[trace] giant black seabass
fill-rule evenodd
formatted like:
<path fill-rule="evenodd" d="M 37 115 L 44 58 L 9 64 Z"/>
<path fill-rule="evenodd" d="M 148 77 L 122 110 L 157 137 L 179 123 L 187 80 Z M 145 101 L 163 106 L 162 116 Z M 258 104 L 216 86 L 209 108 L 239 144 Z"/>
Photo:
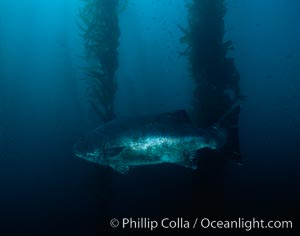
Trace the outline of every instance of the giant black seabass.
<path fill-rule="evenodd" d="M 145 116 L 121 118 L 108 122 L 94 130 L 84 137 L 79 140 L 74 146 L 73 151 L 75 155 L 86 160 L 102 165 L 110 166 L 115 170 L 123 174 L 128 173 L 130 167 L 137 166 L 151 165 L 165 163 L 171 163 L 194 169 L 197 169 L 196 157 L 199 150 L 206 148 L 215 150 L 223 147 L 227 139 L 227 134 L 226 129 L 222 127 L 221 123 L 228 115 L 233 113 L 234 108 L 232 108 L 215 124 L 207 129 L 203 129 L 196 127 L 183 109 L 177 111 Z"/>

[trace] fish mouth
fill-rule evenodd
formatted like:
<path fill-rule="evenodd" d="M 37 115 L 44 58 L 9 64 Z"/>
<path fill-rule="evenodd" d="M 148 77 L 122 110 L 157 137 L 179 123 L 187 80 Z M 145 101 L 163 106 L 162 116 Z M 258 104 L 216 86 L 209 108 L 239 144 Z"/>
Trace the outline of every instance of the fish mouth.
<path fill-rule="evenodd" d="M 84 158 L 84 154 L 82 152 L 78 151 L 77 144 L 75 144 L 72 149 L 72 153 L 76 156 L 80 158 Z"/>
<path fill-rule="evenodd" d="M 85 153 L 81 153 L 81 152 L 75 150 L 74 152 L 73 150 L 73 154 L 77 157 L 81 159 L 90 160 L 90 161 L 94 159 L 93 156 Z"/>
<path fill-rule="evenodd" d="M 72 151 L 75 156 L 79 158 L 94 162 L 96 161 L 96 156 L 98 156 L 93 153 L 80 151 L 79 151 L 76 144 L 73 146 L 73 150 Z"/>

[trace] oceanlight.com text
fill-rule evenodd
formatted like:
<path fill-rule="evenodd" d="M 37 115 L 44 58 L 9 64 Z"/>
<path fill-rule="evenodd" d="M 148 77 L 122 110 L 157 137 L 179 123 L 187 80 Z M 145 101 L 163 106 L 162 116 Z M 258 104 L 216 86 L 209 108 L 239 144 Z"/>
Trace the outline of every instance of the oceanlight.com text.
<path fill-rule="evenodd" d="M 293 229 L 293 222 L 290 220 L 270 220 L 268 221 L 254 218 L 250 219 L 238 218 L 234 220 L 215 220 L 207 218 L 197 218 L 191 219 L 181 217 L 173 218 L 164 218 L 160 220 L 145 217 L 137 218 L 133 218 L 129 217 L 129 218 L 116 219 L 116 218 L 110 220 L 110 225 L 112 228 L 129 229 L 147 229 L 151 231 L 158 229 L 203 229 L 201 230 L 210 229 L 222 230 L 231 229 L 241 229 L 246 231 L 250 231 L 254 229 L 262 230 L 265 229 Z"/>
<path fill-rule="evenodd" d="M 245 229 L 246 231 L 250 231 L 254 229 L 292 229 L 293 227 L 293 222 L 290 220 L 271 220 L 267 221 L 263 220 L 258 220 L 254 218 L 250 220 L 246 220 L 243 218 L 239 218 L 236 220 L 213 220 L 206 218 L 204 218 L 200 220 L 200 227 L 204 229 Z"/>

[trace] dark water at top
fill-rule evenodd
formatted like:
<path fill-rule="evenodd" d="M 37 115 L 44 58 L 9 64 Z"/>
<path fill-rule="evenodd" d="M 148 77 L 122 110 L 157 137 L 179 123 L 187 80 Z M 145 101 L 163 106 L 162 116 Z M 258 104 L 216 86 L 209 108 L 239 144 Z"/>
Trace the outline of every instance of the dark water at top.
<path fill-rule="evenodd" d="M 126 176 L 119 175 L 107 167 L 98 166 L 75 157 L 72 153 L 72 146 L 79 137 L 100 123 L 88 107 L 81 68 L 84 64 L 80 57 L 84 51 L 76 24 L 81 1 L 61 0 L 1 0 L 0 6 L 0 231 L 9 232 L 3 235 L 28 232 L 100 235 L 105 229 L 110 232 L 109 219 L 117 217 L 149 217 L 155 219 L 167 217 L 205 217 L 218 218 L 254 217 L 267 220 L 294 220 L 295 226 L 299 215 L 299 177 L 300 91 L 299 52 L 300 32 L 298 25 L 300 9 L 298 1 L 289 0 L 265 1 L 229 0 L 226 20 L 226 37 L 233 40 L 235 49 L 232 53 L 241 76 L 241 88 L 247 99 L 242 103 L 240 118 L 240 140 L 244 166 L 239 166 L 234 163 L 227 163 L 223 168 L 215 158 L 202 164 L 197 173 L 177 166 L 165 165 L 135 168 Z M 188 61 L 176 53 L 183 48 L 178 39 L 181 33 L 176 24 L 186 25 L 187 13 L 182 0 L 129 0 L 129 5 L 120 15 L 121 38 L 120 43 L 120 66 L 117 73 L 118 89 L 116 100 L 117 115 L 139 115 L 190 107 L 193 84 L 187 72 Z"/>

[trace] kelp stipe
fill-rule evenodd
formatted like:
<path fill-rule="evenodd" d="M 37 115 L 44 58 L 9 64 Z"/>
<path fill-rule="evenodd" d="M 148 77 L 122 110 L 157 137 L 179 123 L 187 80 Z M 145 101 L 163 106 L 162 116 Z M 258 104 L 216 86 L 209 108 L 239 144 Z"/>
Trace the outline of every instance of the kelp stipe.
<path fill-rule="evenodd" d="M 193 115 L 195 119 L 200 127 L 208 127 L 218 120 L 233 104 L 236 99 L 242 99 L 240 91 L 239 84 L 240 76 L 235 66 L 234 59 L 227 57 L 228 51 L 233 50 L 233 44 L 231 40 L 224 41 L 225 28 L 224 19 L 227 10 L 224 0 L 194 0 L 186 5 L 188 12 L 188 26 L 185 30 L 182 26 L 178 26 L 184 35 L 180 39 L 181 43 L 186 44 L 186 50 L 179 52 L 181 56 L 186 56 L 189 61 L 189 69 L 191 78 L 194 80 L 196 86 L 193 95 Z M 232 148 L 239 152 L 238 129 L 237 125 L 239 117 L 238 111 L 228 125 L 230 127 L 237 127 L 236 129 L 232 130 L 234 143 Z"/>
<path fill-rule="evenodd" d="M 114 106 L 114 99 L 117 86 L 116 87 L 115 73 L 119 66 L 118 59 L 118 52 L 120 32 L 118 14 L 119 4 L 119 0 L 84 0 L 84 6 L 79 10 L 79 15 L 81 22 L 77 24 L 81 32 L 81 34 L 86 52 L 85 59 L 89 66 L 85 70 L 86 77 L 83 79 L 86 81 L 88 88 L 87 92 L 91 106 L 100 118 L 105 122 L 111 120 L 115 117 Z"/>

